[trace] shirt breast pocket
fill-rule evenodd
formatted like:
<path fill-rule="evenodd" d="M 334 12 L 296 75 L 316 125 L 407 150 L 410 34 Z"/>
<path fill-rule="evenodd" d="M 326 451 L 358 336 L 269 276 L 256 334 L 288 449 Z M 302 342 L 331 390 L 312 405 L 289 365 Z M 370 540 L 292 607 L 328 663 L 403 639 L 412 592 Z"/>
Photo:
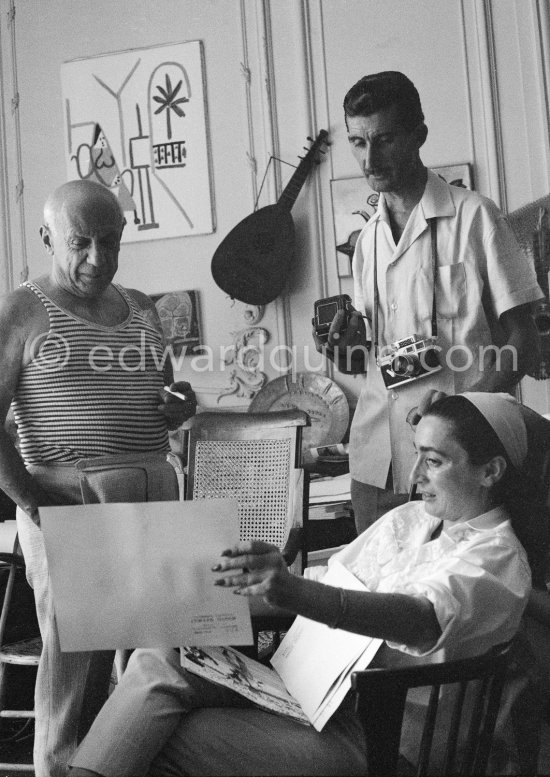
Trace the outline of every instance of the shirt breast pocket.
<path fill-rule="evenodd" d="M 454 264 L 439 266 L 437 270 L 436 304 L 438 318 L 453 319 L 460 316 L 466 301 L 467 288 L 466 279 L 466 275 L 464 263 L 458 263 Z"/>

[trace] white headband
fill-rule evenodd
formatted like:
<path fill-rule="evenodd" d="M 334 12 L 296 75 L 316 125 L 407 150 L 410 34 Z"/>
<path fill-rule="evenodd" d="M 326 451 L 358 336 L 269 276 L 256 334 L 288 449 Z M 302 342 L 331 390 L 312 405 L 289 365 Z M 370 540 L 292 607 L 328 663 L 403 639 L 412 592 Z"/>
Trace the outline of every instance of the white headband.
<path fill-rule="evenodd" d="M 513 465 L 519 470 L 527 457 L 527 431 L 520 404 L 511 396 L 505 393 L 467 392 L 462 395 L 472 403 L 484 417 L 493 429 L 501 442 Z"/>

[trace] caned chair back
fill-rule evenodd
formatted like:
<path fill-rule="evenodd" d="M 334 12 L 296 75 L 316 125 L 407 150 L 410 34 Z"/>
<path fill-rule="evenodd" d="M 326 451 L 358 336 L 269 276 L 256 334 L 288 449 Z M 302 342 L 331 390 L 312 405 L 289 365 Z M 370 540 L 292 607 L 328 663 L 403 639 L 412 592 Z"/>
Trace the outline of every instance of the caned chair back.
<path fill-rule="evenodd" d="M 238 501 L 241 540 L 260 539 L 274 544 L 286 554 L 288 560 L 300 550 L 304 551 L 303 536 L 305 474 L 301 467 L 301 431 L 308 422 L 307 414 L 298 410 L 261 413 L 205 412 L 194 417 L 189 433 L 186 499 L 232 498 Z"/>

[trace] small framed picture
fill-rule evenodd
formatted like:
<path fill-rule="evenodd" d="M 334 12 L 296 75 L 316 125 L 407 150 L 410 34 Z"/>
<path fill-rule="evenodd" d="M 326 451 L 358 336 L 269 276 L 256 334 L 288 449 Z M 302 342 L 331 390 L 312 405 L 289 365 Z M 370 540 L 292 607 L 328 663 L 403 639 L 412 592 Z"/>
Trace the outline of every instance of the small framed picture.
<path fill-rule="evenodd" d="M 335 179 L 331 181 L 331 189 L 333 216 L 336 242 L 336 255 L 339 277 L 351 276 L 351 263 L 357 239 L 363 227 L 376 211 L 379 195 L 370 188 L 364 176 L 358 176 L 342 179 Z M 469 189 L 473 189 L 472 171 L 469 163 L 433 168 L 431 169 L 451 185 Z"/>
<path fill-rule="evenodd" d="M 351 275 L 351 264 L 356 242 L 362 228 L 376 211 L 379 195 L 370 188 L 364 176 L 358 176 L 350 178 L 331 180 L 331 189 L 333 216 L 336 244 L 336 251 L 338 275 L 344 277 Z"/>
<path fill-rule="evenodd" d="M 468 189 L 474 189 L 472 176 L 471 165 L 467 163 L 462 164 L 432 168 L 434 172 L 441 176 L 446 182 L 452 185 Z"/>
<path fill-rule="evenodd" d="M 179 356 L 185 347 L 186 352 L 194 352 L 203 345 L 200 324 L 199 297 L 198 291 L 172 291 L 166 293 L 150 295 L 156 306 L 162 325 L 167 345 L 172 347 L 174 356 Z"/>

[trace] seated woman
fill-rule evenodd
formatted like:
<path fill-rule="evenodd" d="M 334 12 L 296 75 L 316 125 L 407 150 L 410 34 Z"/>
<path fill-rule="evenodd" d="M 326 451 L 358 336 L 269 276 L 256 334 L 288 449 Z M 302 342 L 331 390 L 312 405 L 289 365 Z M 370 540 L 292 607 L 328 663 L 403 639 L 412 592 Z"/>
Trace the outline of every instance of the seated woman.
<path fill-rule="evenodd" d="M 369 591 L 341 590 L 316 580 L 291 575 L 278 549 L 263 542 L 246 542 L 224 551 L 214 571 L 221 573 L 216 583 L 244 596 L 261 594 L 267 602 L 327 625 L 385 640 L 385 648 L 435 660 L 474 656 L 514 637 L 532 586 L 527 553 L 518 538 L 540 513 L 538 504 L 533 508 L 533 491 L 521 488 L 525 480 L 517 474 L 527 454 L 527 436 L 520 406 L 508 395 L 472 393 L 440 399 L 423 415 L 416 432 L 417 460 L 410 476 L 423 500 L 410 502 L 390 511 L 335 557 L 366 585 Z M 365 775 L 367 766 L 361 726 L 352 709 L 352 699 L 348 696 L 321 732 L 254 707 L 242 697 L 183 670 L 179 663 L 179 651 L 138 650 L 133 654 L 123 678 L 101 712 L 73 760 L 72 777 L 162 775 Z M 528 531 L 534 550 L 547 543 Z"/>

